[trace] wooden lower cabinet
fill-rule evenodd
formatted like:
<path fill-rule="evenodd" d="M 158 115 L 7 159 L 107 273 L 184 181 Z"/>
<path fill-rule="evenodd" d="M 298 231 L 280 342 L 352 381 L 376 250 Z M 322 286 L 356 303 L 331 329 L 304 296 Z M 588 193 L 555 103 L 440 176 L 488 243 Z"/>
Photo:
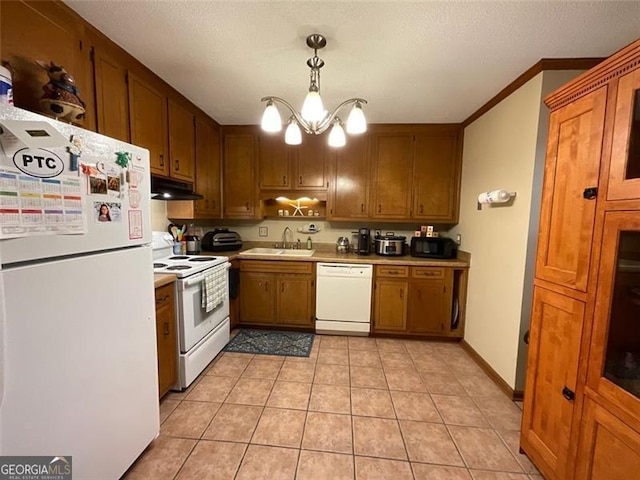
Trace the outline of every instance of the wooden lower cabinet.
<path fill-rule="evenodd" d="M 576 390 L 581 339 L 584 319 L 585 306 L 583 302 L 556 292 L 539 287 L 535 287 L 534 291 L 529 343 L 529 355 L 524 403 L 525 405 L 521 430 L 521 447 L 534 461 L 539 470 L 549 479 L 560 479 L 571 478 L 569 450 L 573 417 L 575 412 Z"/>
<path fill-rule="evenodd" d="M 175 311 L 174 282 L 160 287 L 156 288 L 155 292 L 156 312 L 156 325 L 158 370 L 159 396 L 161 397 L 168 392 L 171 387 L 177 382 L 177 360 L 178 356 L 177 345 Z"/>
<path fill-rule="evenodd" d="M 264 325 L 314 328 L 315 303 L 315 287 L 314 264 L 310 262 L 291 262 L 242 260 L 240 264 L 240 323 L 250 325 Z"/>
<path fill-rule="evenodd" d="M 376 265 L 375 275 L 373 317 L 373 332 L 380 333 L 419 335 L 451 336 L 451 323 L 453 284 L 453 269 L 441 267 L 377 266 Z"/>
<path fill-rule="evenodd" d="M 373 328 L 374 332 L 383 332 L 402 333 L 406 332 L 407 324 L 407 303 L 409 286 L 408 280 L 400 279 L 381 278 L 375 280 L 374 293 L 374 301 Z"/>
<path fill-rule="evenodd" d="M 618 418 L 590 398 L 586 398 L 582 419 L 575 480 L 627 480 L 640 477 L 640 433 Z"/>

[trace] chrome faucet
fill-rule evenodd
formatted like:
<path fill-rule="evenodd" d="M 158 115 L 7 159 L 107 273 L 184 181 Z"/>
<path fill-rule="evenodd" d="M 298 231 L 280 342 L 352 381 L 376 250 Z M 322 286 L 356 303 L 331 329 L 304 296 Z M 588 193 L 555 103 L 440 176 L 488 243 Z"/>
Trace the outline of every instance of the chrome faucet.
<path fill-rule="evenodd" d="M 286 249 L 287 247 L 287 241 L 289 241 L 290 247 L 292 247 L 293 241 L 293 232 L 288 226 L 284 228 L 283 233 L 282 239 L 283 241 L 283 248 Z"/>

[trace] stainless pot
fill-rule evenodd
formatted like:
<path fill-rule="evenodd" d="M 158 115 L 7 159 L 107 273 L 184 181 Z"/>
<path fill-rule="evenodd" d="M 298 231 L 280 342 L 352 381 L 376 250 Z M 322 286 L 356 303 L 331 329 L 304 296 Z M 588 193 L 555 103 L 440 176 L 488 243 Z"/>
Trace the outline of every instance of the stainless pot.
<path fill-rule="evenodd" d="M 339 253 L 347 253 L 349 250 L 349 239 L 346 237 L 339 237 L 336 243 L 336 251 Z"/>
<path fill-rule="evenodd" d="M 405 244 L 406 236 L 394 236 L 388 235 L 386 236 L 379 236 L 375 237 L 375 252 L 377 255 L 388 256 L 401 256 L 405 254 Z"/>

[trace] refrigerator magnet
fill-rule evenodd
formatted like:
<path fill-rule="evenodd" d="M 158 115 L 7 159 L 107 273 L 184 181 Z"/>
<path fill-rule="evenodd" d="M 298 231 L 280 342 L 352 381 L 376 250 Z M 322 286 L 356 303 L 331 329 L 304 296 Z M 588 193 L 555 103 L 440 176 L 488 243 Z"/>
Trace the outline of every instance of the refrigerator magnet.
<path fill-rule="evenodd" d="M 114 202 L 94 202 L 94 218 L 97 224 L 98 223 L 106 224 L 111 223 L 121 223 L 121 204 Z"/>
<path fill-rule="evenodd" d="M 143 237 L 143 219 L 141 210 L 128 210 L 129 230 L 129 239 L 139 239 Z"/>

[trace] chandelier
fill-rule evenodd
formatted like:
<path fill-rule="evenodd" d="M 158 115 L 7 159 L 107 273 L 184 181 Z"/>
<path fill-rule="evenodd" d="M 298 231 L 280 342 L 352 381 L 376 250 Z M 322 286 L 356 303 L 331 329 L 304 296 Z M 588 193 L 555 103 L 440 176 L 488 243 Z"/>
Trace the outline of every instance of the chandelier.
<path fill-rule="evenodd" d="M 261 125 L 262 129 L 268 132 L 279 132 L 282 128 L 282 122 L 280 114 L 275 104 L 277 102 L 285 106 L 291 114 L 285 134 L 285 143 L 292 145 L 299 145 L 302 141 L 301 128 L 308 134 L 319 135 L 331 127 L 328 142 L 331 147 L 340 147 L 346 144 L 345 132 L 342 121 L 337 115 L 340 109 L 348 105 L 353 105 L 347 120 L 346 131 L 350 134 L 359 134 L 366 131 L 367 126 L 362 107 L 367 101 L 360 98 L 353 98 L 346 100 L 336 107 L 330 115 L 325 109 L 320 94 L 320 70 L 324 65 L 324 61 L 317 56 L 317 51 L 326 46 L 326 38 L 319 34 L 313 34 L 308 36 L 306 40 L 307 46 L 314 50 L 314 56 L 306 60 L 310 70 L 310 85 L 300 113 L 295 110 L 290 103 L 280 97 L 268 96 L 260 100 L 267 103 L 262 118 Z"/>

